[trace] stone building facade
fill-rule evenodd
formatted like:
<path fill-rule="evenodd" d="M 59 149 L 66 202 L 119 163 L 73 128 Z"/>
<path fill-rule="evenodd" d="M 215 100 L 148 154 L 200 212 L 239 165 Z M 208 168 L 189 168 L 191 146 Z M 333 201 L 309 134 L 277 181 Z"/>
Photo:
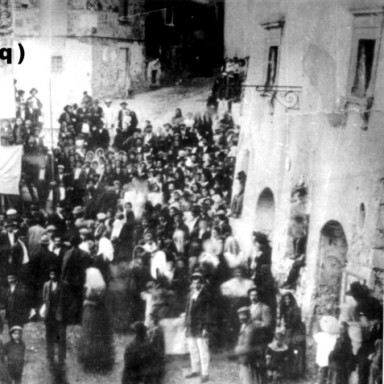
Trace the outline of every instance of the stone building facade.
<path fill-rule="evenodd" d="M 225 42 L 226 56 L 250 57 L 248 75 L 241 104 L 241 134 L 236 169 L 248 173 L 242 216 L 232 222 L 244 248 L 250 245 L 252 230 L 268 232 L 273 249 L 273 271 L 281 283 L 285 280 L 292 261 L 293 229 L 298 217 L 307 228 L 308 237 L 305 267 L 301 271 L 297 295 L 308 320 L 326 313 L 337 315 L 351 282 L 357 280 L 367 284 L 379 298 L 383 298 L 384 246 L 384 95 L 383 0 L 378 0 L 288 0 L 225 0 Z"/>
<path fill-rule="evenodd" d="M 36 87 L 40 92 L 39 96 L 43 102 L 45 115 L 45 126 L 50 127 L 50 93 L 52 100 L 52 112 L 54 125 L 57 125 L 56 118 L 67 103 L 80 102 L 84 90 L 96 98 L 123 97 L 128 89 L 138 89 L 143 86 L 145 78 L 144 41 L 144 0 L 119 1 L 115 0 L 30 0 L 28 1 L 18 1 L 14 10 L 14 40 L 24 46 L 26 53 L 25 61 L 19 66 L 14 66 L 14 74 L 19 89 L 24 89 L 27 94 L 32 87 Z"/>

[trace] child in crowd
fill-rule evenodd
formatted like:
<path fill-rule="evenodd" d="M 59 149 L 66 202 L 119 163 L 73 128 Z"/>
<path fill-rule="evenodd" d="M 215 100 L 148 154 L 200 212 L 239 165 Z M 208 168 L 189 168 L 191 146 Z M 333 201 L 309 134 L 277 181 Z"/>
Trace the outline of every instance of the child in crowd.
<path fill-rule="evenodd" d="M 21 384 L 22 380 L 22 375 L 24 366 L 25 346 L 24 342 L 22 340 L 22 327 L 15 325 L 10 330 L 10 340 L 5 344 L 4 348 L 7 359 L 8 370 L 11 384 Z"/>
<path fill-rule="evenodd" d="M 277 332 L 274 339 L 272 343 L 269 344 L 266 352 L 267 370 L 268 379 L 275 383 L 280 381 L 286 375 L 286 371 L 288 358 L 288 347 L 285 342 L 285 338 L 283 332 Z"/>
<path fill-rule="evenodd" d="M 353 351 L 351 339 L 348 333 L 349 325 L 345 322 L 341 322 L 340 335 L 337 339 L 336 344 L 333 350 L 329 356 L 329 363 L 328 384 L 348 384 L 350 375 L 354 368 L 355 364 L 355 356 L 353 355 Z"/>

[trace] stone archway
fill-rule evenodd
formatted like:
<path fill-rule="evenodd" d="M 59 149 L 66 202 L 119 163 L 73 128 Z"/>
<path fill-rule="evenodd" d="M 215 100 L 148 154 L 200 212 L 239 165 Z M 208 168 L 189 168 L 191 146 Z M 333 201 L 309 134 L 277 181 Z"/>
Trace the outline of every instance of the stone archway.
<path fill-rule="evenodd" d="M 271 240 L 274 227 L 275 209 L 275 202 L 273 193 L 270 188 L 265 188 L 261 193 L 257 202 L 256 211 L 255 224 L 254 226 L 256 231 L 260 231 L 268 234 Z"/>
<path fill-rule="evenodd" d="M 347 261 L 348 246 L 344 230 L 341 224 L 337 221 L 331 220 L 324 225 L 320 232 L 320 236 L 319 249 L 317 263 L 317 284 L 315 306 L 316 315 L 331 315 L 338 316 L 343 272 Z"/>

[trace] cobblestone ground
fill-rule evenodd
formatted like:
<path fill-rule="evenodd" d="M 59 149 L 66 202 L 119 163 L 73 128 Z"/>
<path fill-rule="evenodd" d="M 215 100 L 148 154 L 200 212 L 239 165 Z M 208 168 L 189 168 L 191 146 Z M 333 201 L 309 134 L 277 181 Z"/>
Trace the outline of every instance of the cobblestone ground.
<path fill-rule="evenodd" d="M 45 349 L 44 326 L 42 322 L 30 323 L 25 326 L 24 336 L 24 340 L 27 347 L 25 367 L 23 377 L 23 383 L 30 384 L 113 384 L 121 383 L 121 375 L 123 368 L 123 358 L 124 350 L 131 337 L 128 335 L 115 335 L 115 365 L 112 371 L 106 375 L 98 374 L 86 373 L 78 363 L 77 358 L 77 343 L 80 333 L 80 326 L 75 326 L 69 327 L 67 333 L 67 344 L 68 348 L 67 357 L 67 366 L 64 375 L 58 371 L 48 369 L 45 356 Z M 229 361 L 226 356 L 220 355 L 213 355 L 210 372 L 210 383 L 215 384 L 226 384 L 239 383 L 237 363 Z M 190 384 L 195 384 L 199 383 L 199 379 L 185 380 L 184 375 L 188 372 L 189 366 L 189 360 L 188 356 L 182 356 L 180 357 L 169 357 L 167 364 L 167 372 L 164 383 L 176 384 L 188 382 Z M 313 364 L 311 363 L 313 355 L 311 346 L 309 344 L 309 366 L 307 378 L 295 381 L 297 384 L 313 383 Z M 8 340 L 6 328 L 3 334 L 3 342 Z M 287 384 L 294 382 L 286 381 Z"/>

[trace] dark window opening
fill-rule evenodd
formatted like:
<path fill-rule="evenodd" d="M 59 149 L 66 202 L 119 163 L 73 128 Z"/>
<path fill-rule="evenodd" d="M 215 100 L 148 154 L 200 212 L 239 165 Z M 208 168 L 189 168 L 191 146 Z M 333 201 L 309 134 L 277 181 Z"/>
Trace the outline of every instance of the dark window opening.
<path fill-rule="evenodd" d="M 128 11 L 128 0 L 119 0 L 119 18 L 123 20 L 127 19 Z"/>
<path fill-rule="evenodd" d="M 165 25 L 170 26 L 174 26 L 174 9 L 172 8 L 167 8 L 165 14 Z"/>
<path fill-rule="evenodd" d="M 361 98 L 365 97 L 370 86 L 372 76 L 374 59 L 376 41 L 367 39 L 361 39 L 358 44 L 358 48 L 357 59 L 354 77 L 354 80 L 351 92 L 354 96 Z"/>
<path fill-rule="evenodd" d="M 267 75 L 265 87 L 270 87 L 274 85 L 276 80 L 277 72 L 278 52 L 279 47 L 277 46 L 271 46 L 269 47 L 268 58 Z"/>

